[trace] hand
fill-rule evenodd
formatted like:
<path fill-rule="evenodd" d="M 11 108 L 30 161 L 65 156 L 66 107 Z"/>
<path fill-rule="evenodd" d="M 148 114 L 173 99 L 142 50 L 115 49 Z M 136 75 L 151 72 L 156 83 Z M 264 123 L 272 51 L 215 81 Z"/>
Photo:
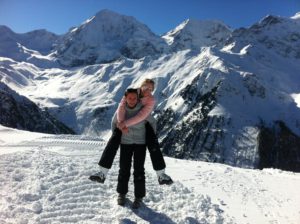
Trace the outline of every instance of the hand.
<path fill-rule="evenodd" d="M 128 134 L 129 130 L 128 127 L 125 126 L 125 127 L 121 129 L 123 135 L 124 134 Z"/>
<path fill-rule="evenodd" d="M 118 128 L 122 130 L 122 129 L 126 127 L 124 123 L 124 121 L 120 122 L 118 122 L 117 125 Z"/>

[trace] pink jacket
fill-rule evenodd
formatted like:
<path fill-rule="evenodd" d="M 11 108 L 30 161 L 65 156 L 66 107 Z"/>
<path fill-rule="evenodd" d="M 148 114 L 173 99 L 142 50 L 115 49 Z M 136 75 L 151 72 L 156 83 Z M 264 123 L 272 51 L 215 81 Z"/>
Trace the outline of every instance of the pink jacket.
<path fill-rule="evenodd" d="M 122 122 L 124 121 L 125 126 L 128 127 L 132 126 L 146 119 L 150 114 L 152 112 L 155 105 L 155 100 L 153 96 L 151 95 L 147 97 L 140 98 L 140 102 L 142 103 L 143 107 L 136 116 L 127 120 L 125 120 L 125 108 L 126 104 L 125 95 L 122 99 L 118 107 L 117 112 L 117 118 L 118 122 Z"/>

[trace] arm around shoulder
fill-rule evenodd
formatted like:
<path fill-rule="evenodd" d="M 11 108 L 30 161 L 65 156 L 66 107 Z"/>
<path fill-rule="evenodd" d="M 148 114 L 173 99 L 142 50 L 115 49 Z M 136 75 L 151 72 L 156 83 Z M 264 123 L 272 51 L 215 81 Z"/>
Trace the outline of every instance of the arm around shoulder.
<path fill-rule="evenodd" d="M 127 120 L 125 120 L 124 124 L 128 127 L 132 126 L 141 122 L 142 121 L 146 120 L 147 118 L 151 113 L 152 112 L 155 105 L 155 100 L 153 96 L 149 97 L 145 98 L 147 99 L 142 99 L 141 102 L 144 106 L 143 107 L 139 112 L 138 114 L 131 118 Z"/>

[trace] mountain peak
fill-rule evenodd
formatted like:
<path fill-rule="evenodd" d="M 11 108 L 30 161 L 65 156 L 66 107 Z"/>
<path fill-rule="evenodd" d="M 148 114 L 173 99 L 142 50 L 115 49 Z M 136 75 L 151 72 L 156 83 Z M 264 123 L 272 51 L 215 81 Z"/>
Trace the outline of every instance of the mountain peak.
<path fill-rule="evenodd" d="M 59 46 L 57 51 L 61 64 L 69 66 L 78 66 L 84 64 L 91 64 L 112 61 L 124 56 L 130 58 L 139 58 L 149 55 L 161 53 L 166 45 L 160 37 L 156 35 L 145 25 L 137 21 L 134 17 L 122 15 L 109 10 L 102 10 L 94 16 L 86 21 L 77 28 L 72 29 L 65 37 L 64 42 Z"/>
<path fill-rule="evenodd" d="M 272 25 L 278 24 L 282 22 L 283 18 L 282 18 L 278 16 L 270 15 L 268 15 L 265 17 L 256 24 L 259 25 L 257 26 L 264 27 Z"/>
<path fill-rule="evenodd" d="M 96 23 L 104 23 L 108 22 L 111 23 L 119 20 L 123 17 L 127 17 L 122 15 L 121 15 L 113 11 L 106 9 L 100 11 L 90 18 L 83 23 L 83 24 Z"/>
<path fill-rule="evenodd" d="M 293 17 L 292 15 L 291 19 L 295 19 L 300 20 L 300 12 L 297 12 Z"/>
<path fill-rule="evenodd" d="M 84 22 L 80 27 L 83 26 L 85 26 L 93 24 L 99 28 L 100 26 L 105 27 L 109 26 L 111 27 L 115 27 L 115 26 L 119 27 L 119 25 L 123 25 L 123 23 L 128 23 L 136 25 L 138 24 L 143 26 L 146 27 L 148 27 L 147 26 L 138 22 L 134 17 L 130 16 L 122 15 L 116 12 L 106 9 L 104 9 L 95 14 L 94 16 Z"/>
<path fill-rule="evenodd" d="M 300 31 L 300 23 L 294 19 L 300 18 L 299 14 L 296 14 L 293 18 L 289 18 L 271 15 L 268 15 L 255 24 L 248 28 L 242 28 L 234 31 L 233 34 L 235 44 L 233 50 L 236 52 L 240 52 L 245 46 L 249 45 L 257 47 L 256 53 L 261 52 L 261 47 L 263 46 L 267 49 L 275 52 L 280 55 L 284 56 L 286 58 L 293 58 L 300 59 Z"/>
<path fill-rule="evenodd" d="M 43 56 L 49 54 L 54 47 L 55 43 L 60 37 L 53 33 L 49 32 L 44 29 L 36 30 L 24 33 L 16 33 L 9 28 L 5 26 L 0 26 L 0 57 L 7 57 L 17 61 L 34 61 L 39 64 L 40 67 L 46 66 L 50 63 L 47 58 Z"/>
<path fill-rule="evenodd" d="M 100 11 L 95 14 L 95 17 L 111 17 L 120 16 L 124 16 L 120 14 L 111 10 L 107 9 L 104 9 Z"/>
<path fill-rule="evenodd" d="M 165 35 L 163 37 L 169 45 L 173 48 L 177 50 L 187 49 L 190 48 L 194 49 L 198 49 L 205 46 L 210 46 L 218 44 L 226 40 L 230 35 L 231 31 L 226 25 L 219 21 L 213 20 L 203 20 L 187 19 L 179 25 L 174 29 L 169 32 Z"/>
<path fill-rule="evenodd" d="M 1 34 L 6 33 L 14 33 L 10 28 L 4 25 L 0 25 L 0 32 Z"/>

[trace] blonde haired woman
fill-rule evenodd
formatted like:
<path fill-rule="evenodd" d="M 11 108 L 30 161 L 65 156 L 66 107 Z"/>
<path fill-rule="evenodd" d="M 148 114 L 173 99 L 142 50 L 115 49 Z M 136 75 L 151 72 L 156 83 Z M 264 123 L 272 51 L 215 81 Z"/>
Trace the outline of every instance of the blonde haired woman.
<path fill-rule="evenodd" d="M 116 112 L 117 118 L 117 128 L 114 129 L 112 135 L 107 144 L 103 152 L 100 160 L 98 164 L 100 166 L 100 170 L 97 174 L 90 176 L 90 180 L 104 183 L 107 174 L 112 165 L 115 156 L 120 144 L 122 134 L 128 134 L 128 128 L 139 123 L 149 117 L 155 105 L 155 100 L 152 94 L 154 89 L 155 83 L 152 79 L 145 79 L 137 90 L 140 102 L 143 106 L 137 115 L 125 121 L 125 116 L 126 100 L 125 95 L 122 99 L 120 103 Z M 146 125 L 146 144 L 149 152 L 153 167 L 157 174 L 159 184 L 165 184 L 169 185 L 173 183 L 172 179 L 165 173 L 165 169 L 166 165 L 161 151 L 159 147 L 158 139 L 154 130 L 156 130 L 156 127 L 152 127 L 147 121 Z"/>

